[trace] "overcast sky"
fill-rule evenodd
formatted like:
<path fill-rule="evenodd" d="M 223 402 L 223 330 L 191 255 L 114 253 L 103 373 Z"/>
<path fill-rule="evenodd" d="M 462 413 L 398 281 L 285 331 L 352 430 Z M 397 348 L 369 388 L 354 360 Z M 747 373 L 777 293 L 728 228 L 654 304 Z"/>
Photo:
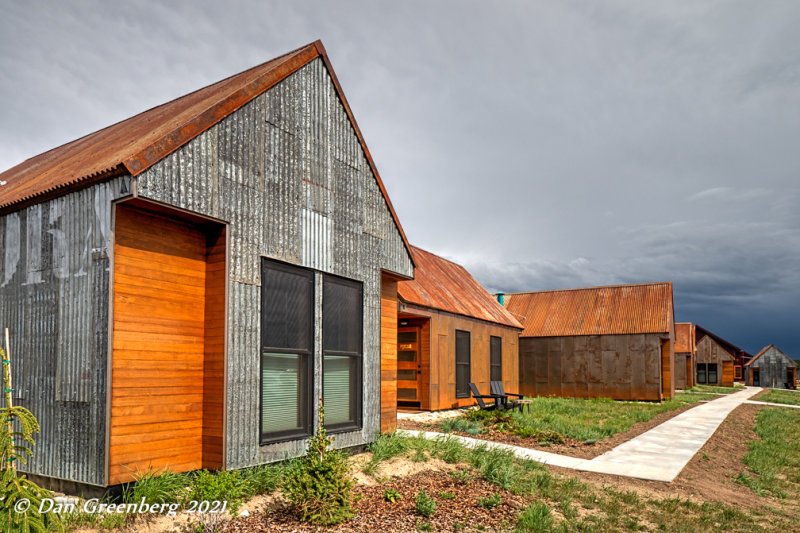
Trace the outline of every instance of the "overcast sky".
<path fill-rule="evenodd" d="M 489 290 L 518 291 L 646 281 L 674 281 L 677 320 L 699 323 L 752 353 L 771 342 L 800 359 L 800 1 L 701 1 L 397 2 L 125 1 L 3 2 L 0 15 L 0 171 L 27 158 L 321 38 L 411 242 L 464 264 Z"/>

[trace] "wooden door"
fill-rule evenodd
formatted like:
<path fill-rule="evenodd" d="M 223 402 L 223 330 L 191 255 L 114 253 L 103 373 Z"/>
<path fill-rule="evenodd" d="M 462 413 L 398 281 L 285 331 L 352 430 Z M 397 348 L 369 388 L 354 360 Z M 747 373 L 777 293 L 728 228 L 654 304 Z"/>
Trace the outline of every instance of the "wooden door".
<path fill-rule="evenodd" d="M 399 406 L 412 407 L 421 407 L 421 374 L 420 327 L 404 327 L 398 328 L 397 373 L 397 400 Z"/>
<path fill-rule="evenodd" d="M 734 372 L 733 368 L 734 364 L 733 361 L 722 361 L 722 386 L 732 387 L 734 383 Z"/>
<path fill-rule="evenodd" d="M 129 207 L 119 206 L 116 213 L 114 265 L 113 340 L 109 464 L 109 485 L 131 481 L 137 472 L 167 467 L 176 472 L 202 468 L 206 266 L 206 235 L 190 224 Z"/>

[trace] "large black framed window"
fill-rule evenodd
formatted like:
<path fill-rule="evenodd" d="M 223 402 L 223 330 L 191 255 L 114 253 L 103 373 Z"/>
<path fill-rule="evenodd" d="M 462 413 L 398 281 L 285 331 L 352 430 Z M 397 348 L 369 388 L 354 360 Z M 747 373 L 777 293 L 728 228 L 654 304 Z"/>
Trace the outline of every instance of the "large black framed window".
<path fill-rule="evenodd" d="M 456 376 L 456 398 L 467 398 L 470 396 L 469 383 L 471 379 L 470 371 L 471 361 L 471 339 L 469 331 L 455 330 L 455 354 Z"/>
<path fill-rule="evenodd" d="M 361 429 L 362 399 L 363 288 L 362 282 L 325 274 L 323 280 L 323 336 L 323 401 L 325 413 L 325 428 L 330 431 L 345 431 Z"/>
<path fill-rule="evenodd" d="M 696 375 L 697 373 L 696 382 L 699 384 L 703 384 L 707 383 L 706 367 L 706 363 L 698 363 L 697 368 Z"/>
<path fill-rule="evenodd" d="M 262 258 L 261 334 L 261 415 L 260 440 L 262 444 L 301 438 L 312 434 L 313 398 L 314 283 L 314 273 L 310 270 Z"/>
<path fill-rule="evenodd" d="M 490 336 L 490 381 L 502 381 L 502 338 L 495 336 Z"/>
<path fill-rule="evenodd" d="M 708 363 L 707 366 L 707 378 L 709 384 L 714 384 L 718 382 L 718 373 L 717 364 Z"/>

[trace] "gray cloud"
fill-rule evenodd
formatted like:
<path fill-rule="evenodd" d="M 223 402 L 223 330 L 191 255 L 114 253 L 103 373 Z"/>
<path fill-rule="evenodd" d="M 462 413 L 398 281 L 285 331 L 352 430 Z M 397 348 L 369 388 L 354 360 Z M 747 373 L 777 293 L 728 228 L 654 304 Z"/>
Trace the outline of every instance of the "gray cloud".
<path fill-rule="evenodd" d="M 658 280 L 674 280 L 677 318 L 698 322 L 751 351 L 771 342 L 800 356 L 800 342 L 794 336 L 800 311 L 800 213 L 800 152 L 796 149 L 800 127 L 800 40 L 800 4 L 791 1 L 763 3 L 718 1 L 647 3 L 631 0 L 601 2 L 362 2 L 134 1 L 123 3 L 76 1 L 42 3 L 6 2 L 0 9 L 0 90 L 6 104 L 0 107 L 0 168 L 8 168 L 21 160 L 213 82 L 313 40 L 322 38 L 411 242 L 464 263 L 490 289 L 522 290 Z"/>

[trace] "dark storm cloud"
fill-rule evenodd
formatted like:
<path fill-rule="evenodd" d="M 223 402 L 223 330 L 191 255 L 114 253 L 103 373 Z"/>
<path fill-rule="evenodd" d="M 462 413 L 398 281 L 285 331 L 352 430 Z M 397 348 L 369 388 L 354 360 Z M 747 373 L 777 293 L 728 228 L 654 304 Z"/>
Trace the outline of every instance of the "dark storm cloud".
<path fill-rule="evenodd" d="M 319 38 L 323 40 L 411 242 L 464 263 L 490 289 L 511 291 L 659 280 L 674 280 L 677 319 L 695 321 L 753 352 L 771 341 L 793 354 L 800 354 L 800 342 L 795 337 L 800 316 L 800 152 L 797 148 L 800 125 L 800 4 L 792 1 L 762 3 L 717 1 L 646 3 L 634 0 L 598 2 L 188 2 L 96 2 L 4 3 L 0 20 L 0 124 L 0 169 Z"/>

